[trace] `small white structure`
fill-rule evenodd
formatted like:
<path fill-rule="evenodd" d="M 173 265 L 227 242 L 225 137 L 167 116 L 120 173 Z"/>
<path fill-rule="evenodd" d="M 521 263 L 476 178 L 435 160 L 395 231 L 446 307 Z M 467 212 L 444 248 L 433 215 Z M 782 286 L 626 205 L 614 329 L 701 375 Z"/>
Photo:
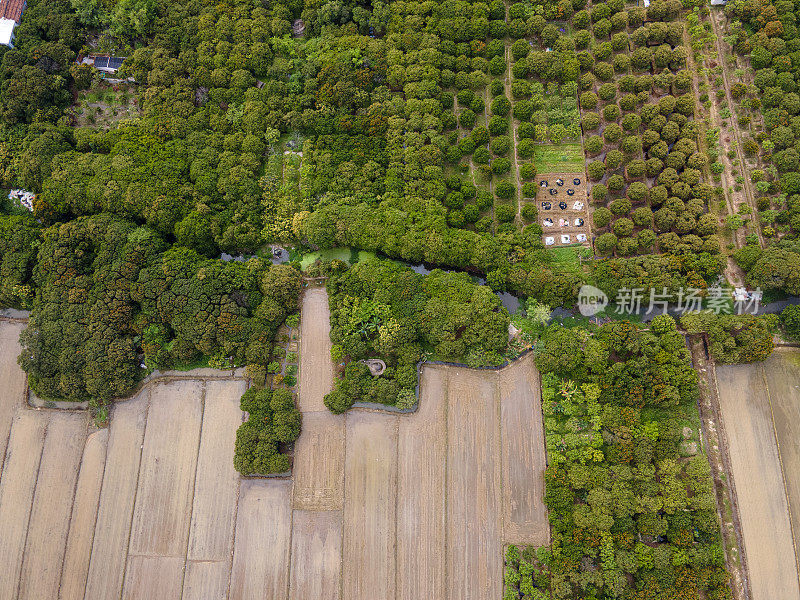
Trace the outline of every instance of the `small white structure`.
<path fill-rule="evenodd" d="M 18 201 L 23 207 L 32 212 L 33 210 L 33 202 L 35 198 L 35 193 L 20 189 L 11 189 L 8 195 L 9 199 Z"/>
<path fill-rule="evenodd" d="M 579 218 L 578 218 L 574 220 L 574 225 L 575 227 L 579 227 L 583 226 L 584 223 L 583 219 Z"/>
<path fill-rule="evenodd" d="M 585 243 L 587 240 L 587 235 L 583 233 L 579 233 L 576 237 L 577 241 L 581 243 Z"/>
<path fill-rule="evenodd" d="M 553 220 L 549 218 L 545 219 L 544 218 L 543 225 L 545 227 L 552 227 L 553 225 Z"/>
<path fill-rule="evenodd" d="M 554 237 L 550 236 L 549 236 L 545 238 L 545 245 L 549 246 L 554 244 L 556 242 L 555 241 Z"/>
<path fill-rule="evenodd" d="M 561 234 L 561 243 L 564 244 L 570 244 L 571 242 L 571 236 L 567 234 L 563 234 L 562 236 Z"/>
<path fill-rule="evenodd" d="M 559 227 L 568 227 L 569 225 L 569 220 L 567 219 L 562 218 L 560 219 L 559 220 Z"/>
<path fill-rule="evenodd" d="M 580 201 L 576 201 L 573 205 L 573 210 L 583 210 L 584 206 L 584 203 Z"/>
<path fill-rule="evenodd" d="M 17 24 L 14 20 L 4 18 L 0 18 L 0 44 L 13 48 L 14 34 L 14 30 Z"/>

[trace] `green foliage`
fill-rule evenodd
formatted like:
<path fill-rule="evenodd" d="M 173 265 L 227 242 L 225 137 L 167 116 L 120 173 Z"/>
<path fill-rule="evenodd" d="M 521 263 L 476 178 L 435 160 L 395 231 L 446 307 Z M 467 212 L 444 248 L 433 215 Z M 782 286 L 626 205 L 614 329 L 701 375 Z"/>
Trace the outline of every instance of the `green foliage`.
<path fill-rule="evenodd" d="M 549 328 L 537 349 L 537 365 L 542 371 L 542 403 L 548 459 L 545 475 L 545 498 L 551 525 L 551 547 L 506 549 L 505 587 L 533 598 L 548 598 L 551 590 L 563 598 L 573 598 L 573 590 L 586 589 L 596 598 L 637 597 L 635 590 L 659 590 L 669 598 L 695 598 L 700 590 L 727 598 L 727 581 L 709 465 L 703 454 L 685 461 L 678 458 L 685 415 L 696 414 L 697 377 L 692 369 L 682 335 L 677 332 L 671 316 L 658 317 L 649 333 L 622 322 L 586 329 Z"/>
<path fill-rule="evenodd" d="M 285 389 L 271 390 L 250 387 L 243 395 L 240 402 L 242 410 L 248 413 L 248 420 L 240 426 L 237 432 L 235 447 L 234 466 L 238 472 L 246 476 L 288 472 L 290 465 L 289 455 L 280 451 L 280 444 L 288 444 L 293 442 L 299 437 L 302 417 L 300 411 L 296 409 L 291 392 Z"/>
<path fill-rule="evenodd" d="M 681 325 L 690 333 L 704 333 L 708 335 L 710 352 L 715 361 L 726 363 L 745 363 L 762 361 L 769 357 L 773 349 L 772 333 L 774 326 L 772 315 L 760 317 L 749 314 L 734 315 L 730 314 L 716 314 L 712 312 L 690 313 L 681 317 Z"/>
<path fill-rule="evenodd" d="M 33 277 L 37 292 L 28 328 L 23 333 L 20 340 L 25 350 L 19 364 L 28 372 L 32 388 L 45 397 L 79 400 L 88 397 L 104 400 L 128 394 L 142 374 L 136 355 L 143 352 L 148 368 L 162 368 L 191 362 L 199 355 L 218 356 L 228 368 L 231 357 L 236 364 L 268 362 L 272 337 L 287 313 L 296 310 L 300 287 L 300 274 L 289 266 L 270 267 L 258 259 L 245 263 L 208 260 L 185 248 L 166 249 L 166 244 L 154 231 L 108 215 L 81 218 L 44 230 Z"/>
<path fill-rule="evenodd" d="M 343 377 L 337 382 L 336 389 L 326 396 L 326 405 L 334 412 L 344 412 L 355 402 L 376 402 L 386 404 L 407 403 L 411 400 L 402 390 L 414 391 L 417 384 L 416 364 L 421 358 L 423 345 L 443 360 L 463 361 L 467 355 L 479 352 L 488 357 L 500 355 L 506 348 L 509 316 L 494 293 L 489 288 L 472 283 L 467 275 L 436 270 L 425 276 L 392 262 L 374 259 L 360 262 L 339 277 L 329 279 L 328 287 L 331 310 L 331 339 L 334 345 L 340 347 L 347 362 Z M 365 364 L 357 361 L 375 357 L 384 360 L 388 368 L 383 375 L 373 378 Z"/>

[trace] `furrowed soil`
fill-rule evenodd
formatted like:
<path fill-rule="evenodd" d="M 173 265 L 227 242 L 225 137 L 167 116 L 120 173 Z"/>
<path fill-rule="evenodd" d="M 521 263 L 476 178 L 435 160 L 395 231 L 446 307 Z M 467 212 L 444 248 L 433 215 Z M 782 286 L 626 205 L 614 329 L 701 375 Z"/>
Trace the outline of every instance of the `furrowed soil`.
<path fill-rule="evenodd" d="M 765 379 L 765 364 L 726 366 L 716 368 L 721 411 L 726 433 L 737 496 L 753 600 L 795 600 L 800 598 L 800 589 L 789 507 L 784 479 L 797 481 L 798 471 L 791 473 L 782 468 L 781 456 L 774 425 L 771 397 L 772 380 Z M 769 359 L 769 363 L 781 359 L 777 356 Z"/>
<path fill-rule="evenodd" d="M 323 398 L 333 387 L 335 369 L 330 358 L 328 299 L 324 289 L 308 289 L 303 299 L 298 404 L 303 414 L 303 431 L 295 446 L 293 476 L 268 479 L 242 479 L 232 468 L 235 433 L 243 418 L 238 401 L 247 384 L 242 378 L 211 370 L 189 372 L 148 383 L 135 397 L 112 405 L 109 428 L 96 430 L 84 412 L 28 409 L 25 399 L 25 377 L 16 364 L 21 323 L 0 322 L 0 597 L 76 600 L 135 599 L 201 599 L 340 600 L 497 599 L 502 587 L 503 546 L 508 543 L 547 544 L 550 535 L 543 500 L 544 445 L 538 376 L 530 355 L 497 372 L 430 364 L 422 370 L 420 408 L 411 415 L 358 409 L 337 417 L 325 409 Z"/>

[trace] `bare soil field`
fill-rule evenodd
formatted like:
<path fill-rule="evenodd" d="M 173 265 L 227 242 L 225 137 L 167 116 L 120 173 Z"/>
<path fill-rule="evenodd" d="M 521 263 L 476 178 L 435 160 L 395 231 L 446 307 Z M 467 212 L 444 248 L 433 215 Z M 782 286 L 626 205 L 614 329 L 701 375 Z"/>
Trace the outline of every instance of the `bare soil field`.
<path fill-rule="evenodd" d="M 345 473 L 345 491 L 343 557 L 343 597 L 349 600 L 365 600 L 396 597 L 395 529 L 397 492 L 397 416 L 358 411 L 347 414 L 347 451 Z"/>
<path fill-rule="evenodd" d="M 736 488 L 753 600 L 794 600 L 800 598 L 800 589 L 784 477 L 781 467 L 781 458 L 774 428 L 770 396 L 764 374 L 764 364 L 758 364 L 717 367 L 717 376 L 721 411 L 727 436 L 734 481 Z M 799 477 L 796 471 L 792 476 Z"/>
<path fill-rule="evenodd" d="M 244 380 L 212 380 L 207 373 L 148 385 L 131 400 L 117 402 L 112 409 L 109 429 L 94 430 L 85 412 L 29 409 L 24 402 L 25 377 L 16 364 L 21 325 L 0 321 L 0 438 L 3 448 L 0 495 L 0 598 L 81 600 L 198 598 L 204 600 L 228 597 L 240 479 L 232 466 L 235 432 L 242 419 L 238 401 L 246 386 Z M 254 562 L 253 556 L 242 556 L 245 561 Z M 265 520 L 264 527 L 272 527 L 272 520 Z M 280 542 L 288 548 L 288 538 Z"/>
<path fill-rule="evenodd" d="M 500 395 L 503 484 L 503 510 L 504 542 L 517 544 L 542 545 L 549 541 L 549 529 L 546 509 L 543 502 L 544 494 L 544 479 L 531 477 L 530 473 L 543 473 L 546 466 L 546 457 L 540 450 L 544 441 L 531 433 L 543 431 L 542 413 L 538 405 L 531 402 L 529 398 L 539 394 L 540 385 L 538 373 L 532 365 L 534 356 L 530 355 L 507 367 L 506 376 L 499 379 Z M 525 423 L 528 427 L 520 427 L 519 423 Z"/>
<path fill-rule="evenodd" d="M 769 393 L 778 445 L 789 504 L 796 556 L 800 559 L 800 443 L 800 387 L 800 353 L 796 350 L 777 349 L 763 365 Z"/>
<path fill-rule="evenodd" d="M 312 598 L 316 600 L 340 600 L 341 596 L 342 518 L 342 511 L 328 511 L 294 510 L 292 518 L 292 543 L 290 571 L 291 575 L 289 594 L 290 600 L 306 600 Z"/>
<path fill-rule="evenodd" d="M 238 600 L 285 599 L 288 593 L 289 553 L 291 538 L 291 481 L 249 480 L 241 483 L 230 592 L 230 598 Z"/>
<path fill-rule="evenodd" d="M 293 477 L 242 480 L 232 467 L 235 432 L 243 417 L 238 404 L 247 383 L 210 370 L 187 373 L 148 383 L 134 398 L 113 404 L 108 429 L 95 430 L 85 413 L 30 409 L 24 402 L 25 377 L 16 365 L 20 325 L 0 322 L 0 439 L 3 451 L 0 484 L 0 598 L 58 598 L 63 600 L 180 599 L 360 600 L 497 599 L 502 585 L 502 553 L 505 542 L 547 543 L 549 534 L 542 496 L 545 459 L 538 376 L 530 356 L 500 371 L 479 371 L 433 364 L 423 369 L 419 412 L 403 415 L 360 409 L 335 417 L 324 408 L 323 397 L 333 386 L 327 295 L 323 289 L 310 289 L 305 294 L 301 327 L 299 406 L 303 413 L 303 432 L 295 447 Z"/>
<path fill-rule="evenodd" d="M 418 598 L 445 598 L 447 589 L 446 570 L 446 520 L 447 400 L 448 377 L 445 368 L 424 368 L 422 376 L 419 409 L 415 414 L 402 417 L 399 422 L 398 460 L 397 545 L 397 566 L 399 577 L 397 595 L 399 600 L 414 600 Z"/>

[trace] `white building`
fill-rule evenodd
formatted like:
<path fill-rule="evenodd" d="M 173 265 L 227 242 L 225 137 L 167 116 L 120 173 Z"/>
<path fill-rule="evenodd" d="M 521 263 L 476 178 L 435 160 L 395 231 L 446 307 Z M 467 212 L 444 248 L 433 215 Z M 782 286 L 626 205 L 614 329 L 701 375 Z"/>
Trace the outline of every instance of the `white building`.
<path fill-rule="evenodd" d="M 17 24 L 14 20 L 4 18 L 0 18 L 0 44 L 11 47 L 13 47 L 14 35 L 14 30 Z"/>

